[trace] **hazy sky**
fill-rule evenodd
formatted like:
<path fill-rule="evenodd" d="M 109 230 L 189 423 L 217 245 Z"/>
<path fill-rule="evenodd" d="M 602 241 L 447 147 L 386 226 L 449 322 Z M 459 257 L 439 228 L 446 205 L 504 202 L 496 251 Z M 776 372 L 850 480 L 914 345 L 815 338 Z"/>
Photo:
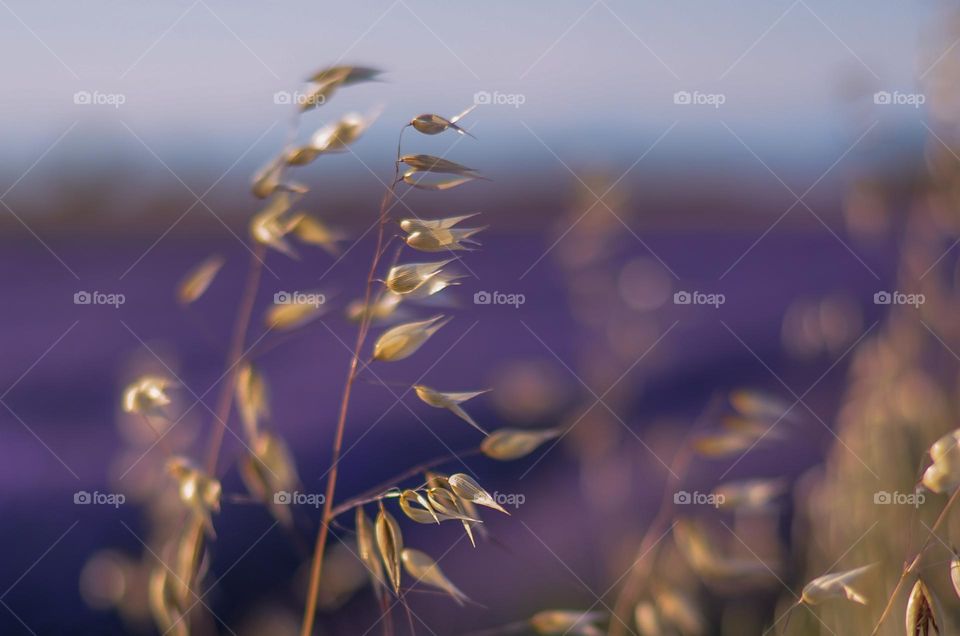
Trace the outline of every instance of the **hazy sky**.
<path fill-rule="evenodd" d="M 366 112 L 382 105 L 381 121 L 371 132 L 377 158 L 401 121 L 427 109 L 450 115 L 472 103 L 478 90 L 497 95 L 505 103 L 482 106 L 470 119 L 486 142 L 480 152 L 496 154 L 509 147 L 513 156 L 551 162 L 553 151 L 571 162 L 588 153 L 611 154 L 616 162 L 631 161 L 676 122 L 676 137 L 694 145 L 700 137 L 733 139 L 724 123 L 755 147 L 783 154 L 856 133 L 855 109 L 844 105 L 844 96 L 881 90 L 916 91 L 916 80 L 941 53 L 929 33 L 934 13 L 915 2 L 888 0 L 867 3 L 850 0 L 625 1 L 500 0 L 470 3 L 433 0 L 230 2 L 223 0 L 37 2 L 32 0 L 1 0 L 0 65 L 4 88 L 0 108 L 7 150 L 2 169 L 20 172 L 62 136 L 51 156 L 63 160 L 150 159 L 147 148 L 179 167 L 216 158 L 219 171 L 260 140 L 243 162 L 258 162 L 284 139 L 291 108 L 274 102 L 277 91 L 294 90 L 311 70 L 338 61 L 382 67 L 386 82 L 343 90 L 332 103 L 304 118 L 304 132 L 352 108 Z M 676 91 L 688 91 L 706 101 L 722 94 L 723 104 L 676 105 Z M 880 109 L 869 117 L 916 117 L 916 108 Z M 85 90 L 102 103 L 74 104 L 76 92 Z"/>

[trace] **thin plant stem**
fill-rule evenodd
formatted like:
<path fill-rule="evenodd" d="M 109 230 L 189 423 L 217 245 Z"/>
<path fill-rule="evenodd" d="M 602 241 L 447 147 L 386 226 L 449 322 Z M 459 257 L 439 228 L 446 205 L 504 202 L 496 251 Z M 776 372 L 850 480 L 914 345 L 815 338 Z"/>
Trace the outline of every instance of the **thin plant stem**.
<path fill-rule="evenodd" d="M 377 226 L 377 241 L 366 282 L 361 318 L 356 340 L 349 363 L 336 426 L 331 460 L 320 527 L 318 531 L 311 566 L 306 603 L 301 631 L 301 636 L 308 636 L 312 633 L 315 616 L 325 548 L 329 532 L 329 526 L 332 519 L 333 504 L 346 422 L 352 389 L 358 373 L 361 352 L 367 336 L 371 322 L 371 300 L 376 273 L 384 248 L 385 227 L 389 219 L 390 202 L 396 195 L 396 186 L 399 181 L 400 147 L 398 140 L 397 154 L 394 177 L 382 199 Z"/>

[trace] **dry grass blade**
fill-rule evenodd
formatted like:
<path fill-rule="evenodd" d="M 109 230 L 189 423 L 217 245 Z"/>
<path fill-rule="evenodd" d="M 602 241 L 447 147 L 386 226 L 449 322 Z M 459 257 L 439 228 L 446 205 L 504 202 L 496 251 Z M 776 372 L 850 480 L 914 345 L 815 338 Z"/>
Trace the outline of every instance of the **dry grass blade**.
<path fill-rule="evenodd" d="M 402 324 L 392 328 L 381 335 L 375 343 L 373 356 L 375 360 L 386 361 L 395 361 L 404 359 L 415 353 L 427 340 L 452 319 L 439 315 L 423 321 Z"/>
<path fill-rule="evenodd" d="M 403 548 L 403 539 L 399 526 L 393 516 L 381 506 L 375 524 L 376 542 L 388 577 L 395 593 L 399 593 L 401 573 L 401 555 Z"/>
<path fill-rule="evenodd" d="M 225 259 L 219 255 L 212 255 L 206 259 L 189 272 L 179 284 L 177 288 L 177 300 L 182 304 L 188 304 L 194 302 L 204 294 L 222 267 L 225 263 Z"/>
<path fill-rule="evenodd" d="M 558 636 L 562 635 L 575 636 L 599 636 L 603 632 L 594 624 L 607 617 L 604 613 L 595 611 L 585 612 L 570 610 L 547 610 L 536 613 L 529 621 L 531 627 L 536 634 L 544 636 Z"/>
<path fill-rule="evenodd" d="M 402 553 L 402 561 L 407 573 L 418 581 L 442 590 L 451 596 L 461 607 L 468 598 L 465 594 L 458 589 L 442 572 L 435 561 L 427 554 L 416 549 L 405 548 Z"/>
<path fill-rule="evenodd" d="M 448 482 L 452 490 L 458 497 L 471 502 L 477 505 L 487 507 L 509 515 L 510 513 L 497 503 L 495 499 L 471 477 L 462 473 L 458 473 L 448 477 Z"/>
<path fill-rule="evenodd" d="M 440 392 L 424 385 L 416 385 L 412 387 L 420 399 L 425 403 L 435 408 L 441 408 L 449 410 L 463 420 L 485 435 L 488 433 L 472 419 L 472 417 L 459 406 L 461 403 L 490 391 L 490 389 L 471 392 Z"/>
<path fill-rule="evenodd" d="M 504 461 L 519 459 L 529 454 L 545 442 L 558 437 L 561 432 L 557 429 L 550 429 L 538 431 L 531 431 L 520 429 L 505 428 L 493 432 L 481 443 L 481 450 L 487 456 L 493 459 Z"/>
<path fill-rule="evenodd" d="M 937 619 L 939 612 L 937 608 L 938 604 L 935 598 L 922 580 L 918 578 L 909 596 L 905 616 L 906 636 L 930 636 L 931 629 L 939 635 L 940 631 Z"/>
<path fill-rule="evenodd" d="M 813 580 L 804 587 L 800 601 L 809 605 L 816 605 L 830 599 L 846 599 L 863 605 L 867 605 L 867 599 L 854 588 L 864 576 L 873 566 L 872 564 L 854 569 L 837 573 L 826 574 Z"/>

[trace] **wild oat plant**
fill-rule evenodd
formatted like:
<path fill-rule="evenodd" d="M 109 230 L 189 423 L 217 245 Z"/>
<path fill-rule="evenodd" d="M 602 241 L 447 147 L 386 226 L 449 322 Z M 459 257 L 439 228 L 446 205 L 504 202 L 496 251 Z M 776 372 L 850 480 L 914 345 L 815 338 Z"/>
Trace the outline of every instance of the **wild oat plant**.
<path fill-rule="evenodd" d="M 403 153 L 404 132 L 409 128 L 419 135 L 457 134 L 474 137 L 459 124 L 472 108 L 454 117 L 420 114 L 401 127 L 392 177 L 376 218 L 376 237 L 361 298 L 343 309 L 357 328 L 337 415 L 321 517 L 309 563 L 305 606 L 299 632 L 304 636 L 314 633 L 319 602 L 360 583 L 328 575 L 331 526 L 352 513 L 355 542 L 350 551 L 363 565 L 378 605 L 384 634 L 401 629 L 392 618 L 395 606 L 406 607 L 405 593 L 416 583 L 435 588 L 458 604 L 473 602 L 438 566 L 439 557 L 404 545 L 407 524 L 459 524 L 474 547 L 485 534 L 480 508 L 509 514 L 471 475 L 438 473 L 438 467 L 471 453 L 502 461 L 520 459 L 559 434 L 556 430 L 501 429 L 489 432 L 468 415 L 463 403 L 487 393 L 416 384 L 406 388 L 431 407 L 445 409 L 484 436 L 476 449 L 429 460 L 350 498 L 337 499 L 337 479 L 351 399 L 363 372 L 375 383 L 382 383 L 372 367 L 411 357 L 453 317 L 437 314 L 410 321 L 399 307 L 422 311 L 438 293 L 448 293 L 464 278 L 448 268 L 480 245 L 476 238 L 484 226 L 464 227 L 477 213 L 434 219 L 396 216 L 399 187 L 440 192 L 483 178 L 476 170 L 439 156 Z M 218 536 L 230 531 L 217 522 L 222 503 L 259 501 L 302 547 L 291 494 L 302 486 L 292 453 L 272 421 L 268 380 L 251 359 L 248 335 L 266 258 L 298 258 L 298 250 L 319 247 L 337 256 L 340 237 L 323 219 L 297 209 L 308 188 L 290 178 L 294 168 L 308 165 L 321 156 L 344 151 L 366 131 L 376 117 L 351 114 L 319 129 L 302 145 L 293 141 L 253 177 L 252 194 L 266 203 L 249 222 L 251 259 L 227 353 L 224 388 L 217 401 L 205 456 L 201 458 L 193 438 L 176 427 L 187 413 L 175 414 L 171 394 L 179 388 L 175 378 L 153 373 L 132 380 L 122 395 L 122 411 L 138 417 L 164 458 L 158 462 L 146 457 L 137 469 L 153 485 L 158 473 L 165 474 L 164 486 L 153 488 L 144 502 L 151 525 L 141 562 L 118 563 L 116 555 L 95 558 L 86 570 L 102 573 L 120 565 L 146 582 L 114 603 L 124 617 L 136 624 L 146 604 L 159 633 L 180 636 L 217 633 L 216 619 L 204 598 L 211 577 L 210 556 Z M 305 98 L 299 102 L 290 140 L 296 140 L 301 117 L 327 104 L 339 90 L 378 78 L 378 69 L 342 65 L 322 69 L 309 78 Z M 278 294 L 263 319 L 271 332 L 291 332 L 320 317 L 328 308 L 320 291 Z M 199 303 L 226 261 L 213 254 L 187 273 L 175 293 L 180 304 Z M 579 612 L 545 611 L 531 618 L 528 625 L 539 634 L 575 633 L 584 619 Z M 242 424 L 243 453 L 232 466 L 221 465 L 221 448 L 234 407 Z M 237 469 L 249 493 L 224 493 L 220 482 L 223 472 Z M 403 237 L 390 262 L 385 258 L 396 236 L 397 226 Z M 430 255 L 433 260 L 417 259 L 415 252 Z"/>

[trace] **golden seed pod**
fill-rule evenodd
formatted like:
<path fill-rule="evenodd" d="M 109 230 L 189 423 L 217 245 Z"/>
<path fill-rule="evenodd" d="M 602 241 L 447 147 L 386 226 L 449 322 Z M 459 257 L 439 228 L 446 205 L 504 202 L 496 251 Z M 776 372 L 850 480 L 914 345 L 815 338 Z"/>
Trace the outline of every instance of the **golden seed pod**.
<path fill-rule="evenodd" d="M 272 304 L 264 314 L 264 324 L 270 329 L 281 331 L 290 331 L 304 326 L 322 316 L 327 310 L 326 306 L 320 303 L 300 302 Z M 318 297 L 323 296 L 318 293 L 311 293 L 310 296 Z"/>
<path fill-rule="evenodd" d="M 371 303 L 369 309 L 365 309 L 365 304 L 363 299 L 357 299 L 349 303 L 346 309 L 347 318 L 353 322 L 358 322 L 363 318 L 365 314 L 369 314 L 370 321 L 377 322 L 384 321 L 393 315 L 402 300 L 402 296 L 391 292 L 382 294 Z"/>
<path fill-rule="evenodd" d="M 444 574 L 433 559 L 425 553 L 416 549 L 405 548 L 402 552 L 402 562 L 408 574 L 419 582 L 441 589 L 448 594 L 461 606 L 468 597 L 455 586 Z"/>
<path fill-rule="evenodd" d="M 787 492 L 787 482 L 783 479 L 755 479 L 721 484 L 714 489 L 713 493 L 716 497 L 717 505 L 722 508 L 752 510 L 761 510 L 767 508 L 773 500 Z"/>
<path fill-rule="evenodd" d="M 289 506 L 276 500 L 277 493 L 295 490 L 299 482 L 295 461 L 285 442 L 279 437 L 267 432 L 260 432 L 253 441 L 251 450 L 245 454 L 240 464 L 240 473 L 245 485 L 252 496 L 266 505 L 274 517 L 288 527 L 292 525 L 293 517 Z"/>
<path fill-rule="evenodd" d="M 649 601 L 639 601 L 634 608 L 634 621 L 640 633 L 644 636 L 665 636 L 665 632 L 661 624 L 660 619 L 655 606 Z"/>
<path fill-rule="evenodd" d="M 701 612 L 690 598 L 677 590 L 671 589 L 660 589 L 654 593 L 655 601 L 661 615 L 666 621 L 677 627 L 684 636 L 700 636 L 706 632 L 706 622 Z"/>
<path fill-rule="evenodd" d="M 415 353 L 427 340 L 452 319 L 439 315 L 423 321 L 401 324 L 386 331 L 375 341 L 373 359 L 383 361 L 395 361 L 404 359 Z"/>
<path fill-rule="evenodd" d="M 941 633 L 937 618 L 939 611 L 936 599 L 921 579 L 917 579 L 909 596 L 905 616 L 906 636 L 927 636 L 935 631 L 937 634 Z"/>
<path fill-rule="evenodd" d="M 520 429 L 503 428 L 493 432 L 481 443 L 481 450 L 487 457 L 502 461 L 507 461 L 521 458 L 532 452 L 546 441 L 559 437 L 560 433 L 559 429 L 550 429 L 538 431 L 531 431 Z"/>
<path fill-rule="evenodd" d="M 508 515 L 511 514 L 499 505 L 491 495 L 485 490 L 471 477 L 462 473 L 458 473 L 448 477 L 448 483 L 455 494 L 459 497 L 478 505 L 494 509 Z"/>
<path fill-rule="evenodd" d="M 219 255 L 212 255 L 195 267 L 182 279 L 177 288 L 177 300 L 182 304 L 188 304 L 194 302 L 204 294 L 222 267 L 225 263 L 225 259 Z"/>
<path fill-rule="evenodd" d="M 286 183 L 282 181 L 285 166 L 284 157 L 280 156 L 273 159 L 254 174 L 251 188 L 255 198 L 264 199 L 276 193 L 289 192 L 300 194 L 306 193 L 309 189 L 301 184 L 292 182 Z"/>
<path fill-rule="evenodd" d="M 337 65 L 323 68 L 317 71 L 310 76 L 307 81 L 313 83 L 324 83 L 337 82 L 343 85 L 349 85 L 362 82 L 371 81 L 375 81 L 383 71 L 375 68 L 359 66 L 341 65 Z"/>
<path fill-rule="evenodd" d="M 251 219 L 249 229 L 251 236 L 255 241 L 297 260 L 298 256 L 286 239 L 287 235 L 294 229 L 301 219 L 297 217 L 291 217 L 287 215 L 291 205 L 290 195 L 286 192 L 280 192 L 269 202 L 265 208 Z"/>
<path fill-rule="evenodd" d="M 954 549 L 954 555 L 950 562 L 950 577 L 952 585 L 956 595 L 960 598 L 960 554 Z"/>
<path fill-rule="evenodd" d="M 208 534 L 215 537 L 211 516 L 211 512 L 219 512 L 222 489 L 220 481 L 208 475 L 203 471 L 195 466 L 188 458 L 177 456 L 169 459 L 166 464 L 167 472 L 173 477 L 177 484 L 180 499 L 202 522 Z"/>
<path fill-rule="evenodd" d="M 743 389 L 732 392 L 729 397 L 731 405 L 742 415 L 749 418 L 754 418 L 767 420 L 796 419 L 795 411 L 791 409 L 791 405 L 773 396 L 755 390 Z"/>
<path fill-rule="evenodd" d="M 369 574 L 375 590 L 379 592 L 381 587 L 386 587 L 381 560 L 378 556 L 376 544 L 375 532 L 373 524 L 365 513 L 362 506 L 357 506 L 355 516 L 356 536 L 358 553 Z"/>
<path fill-rule="evenodd" d="M 383 508 L 382 504 L 376 520 L 375 527 L 376 542 L 388 577 L 395 593 L 399 593 L 401 573 L 401 555 L 403 548 L 403 539 L 399 526 L 393 516 Z"/>
<path fill-rule="evenodd" d="M 296 216 L 297 222 L 292 233 L 302 242 L 320 247 L 335 257 L 340 254 L 340 248 L 336 243 L 344 238 L 340 234 L 332 230 L 319 220 L 314 217 L 304 213 L 300 213 Z"/>
<path fill-rule="evenodd" d="M 472 419 L 470 415 L 465 412 L 459 404 L 490 391 L 489 389 L 471 392 L 452 392 L 444 393 L 423 385 L 416 385 L 412 387 L 420 399 L 425 403 L 435 408 L 443 408 L 450 411 L 485 435 L 488 433 Z"/>

